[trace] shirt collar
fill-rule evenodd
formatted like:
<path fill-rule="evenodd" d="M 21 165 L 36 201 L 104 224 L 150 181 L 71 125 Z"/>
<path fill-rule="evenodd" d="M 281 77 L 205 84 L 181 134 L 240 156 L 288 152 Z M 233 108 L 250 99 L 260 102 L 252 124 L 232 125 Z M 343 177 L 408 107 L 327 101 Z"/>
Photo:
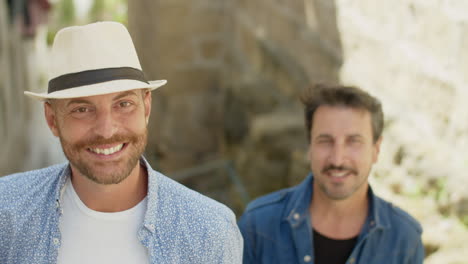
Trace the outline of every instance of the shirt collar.
<path fill-rule="evenodd" d="M 285 212 L 285 218 L 293 227 L 300 225 L 304 221 L 306 221 L 309 217 L 309 207 L 312 196 L 312 191 L 313 177 L 311 172 L 302 183 L 295 187 L 293 189 L 291 197 L 288 202 Z"/>
<path fill-rule="evenodd" d="M 302 183 L 293 188 L 292 194 L 286 207 L 284 219 L 288 221 L 293 227 L 300 225 L 303 221 L 307 221 L 309 218 L 309 208 L 313 192 L 313 176 L 311 172 Z M 388 220 L 384 215 L 385 214 L 383 201 L 375 195 L 369 184 L 368 192 L 369 200 L 369 209 L 367 218 L 363 228 L 361 234 L 366 233 L 374 228 L 389 228 L 390 224 Z"/>
<path fill-rule="evenodd" d="M 60 203 L 62 199 L 63 194 L 65 190 L 65 186 L 68 178 L 69 178 L 71 174 L 71 170 L 70 165 L 69 163 L 65 163 L 59 173 L 58 184 L 57 183 L 58 188 L 55 189 L 54 197 L 55 199 L 56 204 L 56 208 L 59 209 L 61 208 Z"/>
<path fill-rule="evenodd" d="M 154 215 L 156 214 L 157 208 L 158 195 L 157 172 L 152 169 L 146 158 L 142 156 L 140 159 L 140 164 L 146 168 L 148 176 L 148 187 L 147 200 L 148 198 L 147 209 L 145 213 L 144 225 L 149 231 L 154 233 L 155 229 L 155 219 Z M 71 171 L 70 162 L 63 164 L 63 167 L 59 173 L 58 187 L 55 191 L 54 196 L 56 203 L 56 208 L 59 209 L 61 208 L 60 204 L 67 180 L 71 175 Z M 61 213 L 61 211 L 58 212 Z"/>
<path fill-rule="evenodd" d="M 156 229 L 156 217 L 157 208 L 159 197 L 159 193 L 158 188 L 159 190 L 158 173 L 154 171 L 146 159 L 142 156 L 140 160 L 141 164 L 146 167 L 148 176 L 148 190 L 147 197 L 148 201 L 147 206 L 147 210 L 145 214 L 143 225 L 151 232 L 154 233 Z"/>
<path fill-rule="evenodd" d="M 383 201 L 379 197 L 375 195 L 370 185 L 369 186 L 368 190 L 369 204 L 369 210 L 365 225 L 364 224 L 363 230 L 361 234 L 365 233 L 370 230 L 376 228 L 378 229 L 383 228 L 383 229 L 390 228 L 390 223 L 388 217 L 385 216 L 386 212 L 386 206 Z"/>

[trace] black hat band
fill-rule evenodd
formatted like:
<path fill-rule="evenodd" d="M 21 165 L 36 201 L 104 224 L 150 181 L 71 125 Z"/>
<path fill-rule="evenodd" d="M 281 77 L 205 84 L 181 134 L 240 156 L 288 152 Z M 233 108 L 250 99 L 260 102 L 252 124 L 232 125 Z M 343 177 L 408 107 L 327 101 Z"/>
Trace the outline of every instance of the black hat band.
<path fill-rule="evenodd" d="M 53 79 L 49 81 L 48 89 L 48 93 L 50 93 L 62 90 L 88 85 L 122 79 L 137 80 L 148 84 L 148 82 L 144 76 L 143 72 L 138 69 L 130 67 L 120 67 L 118 68 L 107 68 L 103 69 L 91 70 L 68 74 L 62 75 Z"/>

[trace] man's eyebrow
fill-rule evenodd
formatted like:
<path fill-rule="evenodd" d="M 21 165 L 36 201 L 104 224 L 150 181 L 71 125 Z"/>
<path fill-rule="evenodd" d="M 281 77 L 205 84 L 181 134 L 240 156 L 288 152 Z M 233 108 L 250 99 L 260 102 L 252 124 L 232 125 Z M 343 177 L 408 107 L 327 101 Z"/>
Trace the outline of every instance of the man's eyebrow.
<path fill-rule="evenodd" d="M 76 98 L 78 99 L 71 99 L 66 105 L 67 107 L 73 104 L 90 104 L 91 102 L 87 100 L 80 98 Z M 133 95 L 137 96 L 135 92 L 133 90 L 131 91 L 124 92 L 114 97 L 113 100 L 118 100 L 124 97 Z"/>
<path fill-rule="evenodd" d="M 138 95 L 134 92 L 136 91 L 130 90 L 130 91 L 124 92 L 118 95 L 113 98 L 114 102 L 116 100 L 118 100 L 124 97 L 133 95 L 136 96 Z"/>
<path fill-rule="evenodd" d="M 331 135 L 327 134 L 320 134 L 313 139 L 329 139 L 334 138 Z M 345 137 L 348 137 L 346 138 L 360 139 L 365 138 L 360 134 L 351 134 Z"/>
<path fill-rule="evenodd" d="M 327 139 L 332 138 L 332 136 L 328 134 L 319 134 L 319 135 L 314 138 L 317 139 Z"/>
<path fill-rule="evenodd" d="M 364 137 L 360 134 L 352 134 L 347 137 L 351 138 L 362 138 Z"/>
<path fill-rule="evenodd" d="M 66 105 L 67 107 L 71 105 L 72 104 L 87 104 L 91 103 L 87 100 L 83 99 L 73 99 L 69 101 Z"/>

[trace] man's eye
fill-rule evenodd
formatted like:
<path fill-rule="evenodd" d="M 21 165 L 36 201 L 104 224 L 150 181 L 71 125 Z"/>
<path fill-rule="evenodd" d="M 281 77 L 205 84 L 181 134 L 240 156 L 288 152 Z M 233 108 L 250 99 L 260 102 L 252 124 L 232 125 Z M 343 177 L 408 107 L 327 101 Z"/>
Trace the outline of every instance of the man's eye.
<path fill-rule="evenodd" d="M 327 139 L 320 139 L 322 140 L 318 140 L 317 143 L 320 144 L 330 144 L 333 142 L 331 140 Z"/>
<path fill-rule="evenodd" d="M 89 112 L 89 109 L 85 107 L 80 107 L 75 109 L 74 108 L 73 112 L 82 113 Z"/>
<path fill-rule="evenodd" d="M 362 143 L 362 140 L 360 139 L 351 139 L 350 138 L 349 143 L 354 145 L 358 145 Z"/>
<path fill-rule="evenodd" d="M 362 141 L 360 138 L 352 138 L 348 140 L 353 143 L 358 143 Z"/>
<path fill-rule="evenodd" d="M 123 101 L 119 103 L 119 106 L 122 107 L 127 107 L 131 105 L 131 103 L 127 101 Z"/>

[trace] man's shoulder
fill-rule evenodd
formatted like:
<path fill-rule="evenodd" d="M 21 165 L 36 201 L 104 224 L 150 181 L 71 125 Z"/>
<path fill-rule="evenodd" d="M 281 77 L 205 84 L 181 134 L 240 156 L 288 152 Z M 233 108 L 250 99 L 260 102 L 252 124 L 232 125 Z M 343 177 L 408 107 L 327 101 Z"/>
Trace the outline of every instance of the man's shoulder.
<path fill-rule="evenodd" d="M 255 199 L 248 204 L 244 212 L 243 216 L 257 216 L 255 215 L 263 216 L 264 219 L 264 216 L 281 217 L 281 216 L 288 204 L 294 191 L 296 190 L 297 186 L 283 189 L 270 193 L 266 194 Z"/>
<path fill-rule="evenodd" d="M 66 164 L 58 164 L 52 166 L 40 169 L 17 173 L 4 176 L 0 178 L 0 192 L 1 196 L 11 195 L 16 193 L 24 195 L 27 190 L 34 187 L 38 187 L 38 185 L 42 185 L 46 183 L 51 179 L 56 178 L 63 170 L 66 166 Z"/>
<path fill-rule="evenodd" d="M 221 203 L 190 189 L 179 183 L 159 173 L 153 171 L 152 175 L 156 177 L 156 185 L 157 193 L 150 194 L 149 202 L 157 196 L 155 204 L 155 209 L 150 211 L 150 216 L 154 219 L 160 238 L 176 243 L 180 243 L 179 238 L 183 236 L 186 241 L 182 247 L 186 250 L 190 251 L 200 247 L 212 247 L 214 250 L 229 240 L 236 240 L 240 246 L 241 236 L 237 226 L 235 216 L 231 209 Z M 150 186 L 151 189 L 156 186 Z"/>
<path fill-rule="evenodd" d="M 37 211 L 38 207 L 47 203 L 51 202 L 50 196 L 61 172 L 66 165 L 61 164 L 37 170 L 30 171 L 8 175 L 0 178 L 0 213 L 3 217 L 0 221 L 0 228 L 9 227 L 9 221 L 18 222 L 32 220 L 26 216 Z"/>
<path fill-rule="evenodd" d="M 175 213 L 184 215 L 185 217 L 210 219 L 214 221 L 225 220 L 232 221 L 235 217 L 233 212 L 225 205 L 196 191 L 191 189 L 160 173 L 153 171 L 156 173 L 158 182 L 158 199 L 161 206 L 172 207 L 171 211 Z"/>
<path fill-rule="evenodd" d="M 254 213 L 258 211 L 273 209 L 274 210 L 285 207 L 291 195 L 296 187 L 292 187 L 283 189 L 270 193 L 266 194 L 255 199 L 248 204 L 246 210 L 245 208 L 245 213 Z"/>
<path fill-rule="evenodd" d="M 422 228 L 419 222 L 412 216 L 407 212 L 394 204 L 377 197 L 381 208 L 380 217 L 386 217 L 388 221 L 390 221 L 391 228 L 399 229 L 402 232 L 412 232 L 418 234 L 422 234 Z"/>

